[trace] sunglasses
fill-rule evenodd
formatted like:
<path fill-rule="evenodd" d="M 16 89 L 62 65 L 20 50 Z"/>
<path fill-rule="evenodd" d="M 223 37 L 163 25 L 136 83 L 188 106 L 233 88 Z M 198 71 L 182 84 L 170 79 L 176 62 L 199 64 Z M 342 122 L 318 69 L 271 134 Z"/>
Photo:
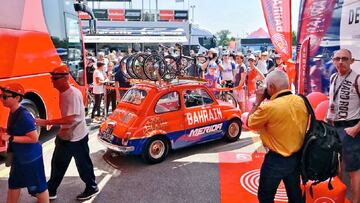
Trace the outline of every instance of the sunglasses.
<path fill-rule="evenodd" d="M 52 77 L 50 78 L 54 81 L 58 81 L 56 80 L 60 79 L 65 77 Z"/>
<path fill-rule="evenodd" d="M 5 100 L 10 97 L 14 98 L 17 96 L 15 95 L 11 95 L 1 94 L 0 97 Z"/>
<path fill-rule="evenodd" d="M 341 61 L 346 62 L 350 59 L 347 57 L 334 57 L 333 60 L 339 62 L 337 61 L 343 60 Z"/>

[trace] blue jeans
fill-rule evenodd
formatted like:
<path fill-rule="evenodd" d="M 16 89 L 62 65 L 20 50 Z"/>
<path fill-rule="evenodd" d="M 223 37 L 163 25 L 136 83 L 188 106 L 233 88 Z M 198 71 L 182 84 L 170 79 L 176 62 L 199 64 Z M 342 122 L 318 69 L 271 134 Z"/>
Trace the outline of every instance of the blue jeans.
<path fill-rule="evenodd" d="M 277 189 L 282 179 L 283 180 L 288 198 L 288 203 L 302 203 L 302 197 L 300 185 L 300 171 L 299 167 L 300 163 L 300 153 L 296 153 L 288 157 L 284 157 L 274 152 L 270 151 L 265 156 L 265 158 L 261 168 L 260 179 L 258 191 L 258 199 L 260 203 L 273 203 Z"/>

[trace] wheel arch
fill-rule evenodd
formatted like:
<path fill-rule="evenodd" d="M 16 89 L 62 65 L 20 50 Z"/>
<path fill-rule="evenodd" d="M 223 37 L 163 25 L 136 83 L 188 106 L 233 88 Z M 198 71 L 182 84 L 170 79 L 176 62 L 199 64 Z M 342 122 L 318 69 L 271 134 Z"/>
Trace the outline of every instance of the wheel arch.
<path fill-rule="evenodd" d="M 33 92 L 27 92 L 24 97 L 24 99 L 27 99 L 31 101 L 35 104 L 38 109 L 40 117 L 40 118 L 45 119 L 47 118 L 47 112 L 46 107 L 41 96 Z"/>

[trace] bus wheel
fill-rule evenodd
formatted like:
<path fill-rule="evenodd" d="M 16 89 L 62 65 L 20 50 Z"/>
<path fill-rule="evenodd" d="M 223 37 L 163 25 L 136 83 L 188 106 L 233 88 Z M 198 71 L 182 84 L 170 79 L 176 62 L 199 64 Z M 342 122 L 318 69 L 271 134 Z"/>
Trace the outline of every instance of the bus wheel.
<path fill-rule="evenodd" d="M 156 137 L 150 138 L 150 139 L 146 145 L 144 151 L 142 155 L 143 159 L 148 163 L 153 164 L 162 162 L 167 156 L 169 149 L 169 145 L 167 141 L 164 137 L 158 136 L 154 136 Z"/>
<path fill-rule="evenodd" d="M 27 109 L 35 119 L 38 118 L 40 118 L 39 110 L 38 109 L 34 102 L 31 102 L 33 101 L 27 99 L 23 99 L 21 102 L 21 105 Z M 41 126 L 36 126 L 36 129 L 39 136 L 41 132 Z"/>

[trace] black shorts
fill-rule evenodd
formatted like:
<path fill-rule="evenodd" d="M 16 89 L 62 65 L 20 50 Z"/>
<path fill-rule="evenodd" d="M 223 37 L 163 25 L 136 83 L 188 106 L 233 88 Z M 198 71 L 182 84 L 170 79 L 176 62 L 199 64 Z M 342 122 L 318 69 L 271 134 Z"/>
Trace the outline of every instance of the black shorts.
<path fill-rule="evenodd" d="M 352 172 L 356 171 L 360 169 L 360 134 L 359 134 L 353 138 L 345 132 L 344 127 L 338 127 L 338 133 L 342 142 L 342 155 L 345 165 L 345 170 L 348 172 Z"/>

